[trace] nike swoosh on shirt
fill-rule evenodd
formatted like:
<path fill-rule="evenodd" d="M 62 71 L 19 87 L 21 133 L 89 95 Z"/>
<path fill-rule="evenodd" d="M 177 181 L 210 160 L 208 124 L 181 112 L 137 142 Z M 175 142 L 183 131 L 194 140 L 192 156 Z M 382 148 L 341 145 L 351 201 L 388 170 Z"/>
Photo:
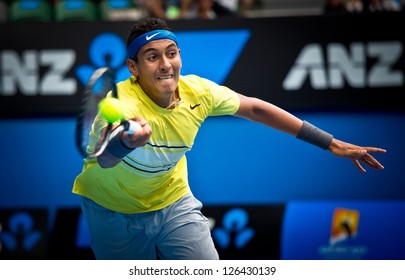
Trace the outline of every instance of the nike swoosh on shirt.
<path fill-rule="evenodd" d="M 201 105 L 202 104 L 197 104 L 193 106 L 191 105 L 190 104 L 190 109 L 193 110 L 197 107 Z"/>
<path fill-rule="evenodd" d="M 152 35 L 148 36 L 147 34 L 146 39 L 148 41 L 159 34 L 161 33 L 159 32 L 157 33 L 156 33 Z"/>

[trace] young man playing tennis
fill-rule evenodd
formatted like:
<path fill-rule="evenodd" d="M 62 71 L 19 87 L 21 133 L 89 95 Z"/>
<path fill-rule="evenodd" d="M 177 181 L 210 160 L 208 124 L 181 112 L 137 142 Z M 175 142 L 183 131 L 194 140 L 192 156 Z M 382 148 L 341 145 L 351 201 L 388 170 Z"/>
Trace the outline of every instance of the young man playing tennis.
<path fill-rule="evenodd" d="M 120 133 L 109 143 L 105 151 L 95 160 L 86 160 L 82 173 L 76 178 L 73 188 L 73 192 L 82 196 L 82 208 L 91 236 L 91 245 L 97 259 L 219 259 L 211 237 L 207 219 L 200 212 L 202 205 L 193 195 L 188 184 L 186 154 L 192 147 L 199 127 L 208 116 L 233 115 L 258 122 L 330 151 L 333 155 L 350 159 L 360 171 L 365 172 L 362 163 L 376 169 L 384 168 L 370 153 L 385 153 L 384 149 L 373 147 L 363 147 L 344 142 L 285 111 L 267 102 L 239 94 L 230 89 L 194 75 L 180 76 L 182 64 L 179 46 L 175 35 L 169 29 L 164 21 L 154 18 L 145 18 L 136 23 L 131 31 L 127 41 L 128 51 L 127 67 L 133 76 L 117 85 L 125 113 L 125 118 L 136 120 L 142 128 L 134 134 Z M 95 125 L 94 137 L 100 134 L 97 128 L 105 125 L 101 123 Z"/>

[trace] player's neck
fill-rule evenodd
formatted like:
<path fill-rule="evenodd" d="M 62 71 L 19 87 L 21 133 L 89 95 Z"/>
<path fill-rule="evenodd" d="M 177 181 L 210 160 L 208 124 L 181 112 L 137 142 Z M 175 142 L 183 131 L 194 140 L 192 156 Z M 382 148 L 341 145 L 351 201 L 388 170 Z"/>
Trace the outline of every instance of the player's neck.
<path fill-rule="evenodd" d="M 174 109 L 176 105 L 178 105 L 179 104 L 181 100 L 178 91 L 178 89 L 176 89 L 176 91 L 169 96 L 167 103 L 166 101 L 166 106 L 165 106 L 162 108 L 169 109 Z"/>
<path fill-rule="evenodd" d="M 175 92 L 166 94 L 159 96 L 151 95 L 147 93 L 147 94 L 152 101 L 160 107 L 167 109 L 172 109 L 180 102 L 180 98 L 178 93 L 177 90 Z"/>

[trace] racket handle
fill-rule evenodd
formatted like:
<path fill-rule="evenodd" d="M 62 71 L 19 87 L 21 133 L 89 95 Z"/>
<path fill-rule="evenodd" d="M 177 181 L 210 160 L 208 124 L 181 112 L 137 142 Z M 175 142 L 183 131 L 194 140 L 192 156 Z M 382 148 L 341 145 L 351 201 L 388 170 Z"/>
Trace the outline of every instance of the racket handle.
<path fill-rule="evenodd" d="M 124 130 L 125 132 L 129 134 L 134 134 L 138 131 L 142 129 L 139 123 L 131 120 L 130 120 L 123 122 Z"/>

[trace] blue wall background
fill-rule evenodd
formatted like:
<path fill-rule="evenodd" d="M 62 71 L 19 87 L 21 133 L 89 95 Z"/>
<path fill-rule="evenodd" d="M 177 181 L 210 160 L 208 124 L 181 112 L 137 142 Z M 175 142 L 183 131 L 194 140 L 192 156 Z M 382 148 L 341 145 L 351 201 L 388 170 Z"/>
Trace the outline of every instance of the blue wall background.
<path fill-rule="evenodd" d="M 403 128 L 405 121 L 405 115 L 386 113 L 373 114 L 357 113 L 295 113 L 299 116 L 330 132 L 340 139 L 365 146 L 374 146 L 386 148 L 388 154 L 375 154 L 385 167 L 385 171 L 378 171 L 367 168 L 367 173 L 363 174 L 356 169 L 349 160 L 335 157 L 330 153 L 262 125 L 233 117 L 217 117 L 209 119 L 203 125 L 198 135 L 193 149 L 188 156 L 190 184 L 196 196 L 208 205 L 223 204 L 255 204 L 284 203 L 290 200 L 349 199 L 361 200 L 366 199 L 405 199 L 405 178 L 402 161 L 405 156 L 405 134 Z M 78 206 L 78 198 L 70 192 L 74 178 L 81 170 L 82 160 L 74 144 L 75 118 L 61 118 L 13 119 L 0 121 L 0 129 L 2 133 L 0 140 L 0 183 L 0 204 L 2 208 L 25 207 L 42 207 L 53 208 Z"/>

